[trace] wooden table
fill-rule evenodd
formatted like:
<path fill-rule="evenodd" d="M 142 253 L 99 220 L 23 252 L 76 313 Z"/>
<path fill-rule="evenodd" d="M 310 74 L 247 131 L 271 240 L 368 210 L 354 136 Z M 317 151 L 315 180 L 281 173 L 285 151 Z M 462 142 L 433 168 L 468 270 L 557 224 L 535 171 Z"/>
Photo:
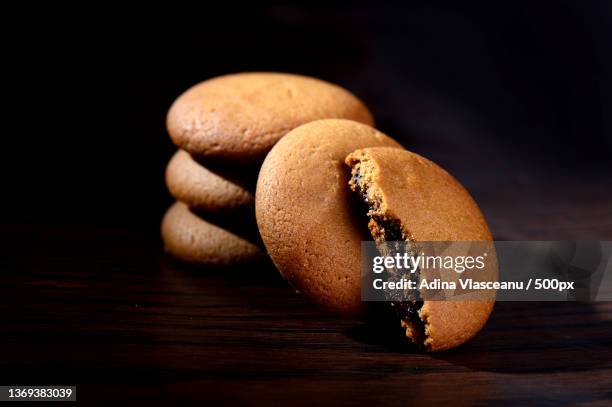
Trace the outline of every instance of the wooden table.
<path fill-rule="evenodd" d="M 3 384 L 78 385 L 78 401 L 102 402 L 136 400 L 153 402 L 206 401 L 204 405 L 229 404 L 267 405 L 273 403 L 297 405 L 426 405 L 521 404 L 534 403 L 546 405 L 573 404 L 611 405 L 612 401 L 612 303 L 498 303 L 486 328 L 473 340 L 456 350 L 432 355 L 417 353 L 379 327 L 325 316 L 290 289 L 272 268 L 218 271 L 214 272 L 178 263 L 163 253 L 153 218 L 151 230 L 115 230 L 87 227 L 2 226 L 0 233 L 2 256 L 0 260 L 0 370 Z M 472 188 L 499 239 L 612 238 L 610 195 L 605 182 L 561 179 L 554 182 L 505 184 L 503 189 Z"/>

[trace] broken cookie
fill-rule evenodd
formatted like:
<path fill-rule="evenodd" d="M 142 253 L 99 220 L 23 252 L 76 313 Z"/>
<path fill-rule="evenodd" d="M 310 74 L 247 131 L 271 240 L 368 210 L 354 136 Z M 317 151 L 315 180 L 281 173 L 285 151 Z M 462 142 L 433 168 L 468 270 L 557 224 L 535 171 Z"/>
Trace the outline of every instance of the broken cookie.
<path fill-rule="evenodd" d="M 414 251 L 420 242 L 447 241 L 491 241 L 492 237 L 482 213 L 470 195 L 456 179 L 434 163 L 412 152 L 394 148 L 374 147 L 357 150 L 347 156 L 346 163 L 351 169 L 350 187 L 367 206 L 368 227 L 381 255 L 388 255 L 406 245 Z M 435 301 L 421 298 L 417 289 L 411 297 L 398 300 L 390 299 L 407 337 L 414 343 L 427 351 L 441 351 L 458 346 L 474 336 L 485 324 L 493 308 L 494 301 Z M 412 278 L 419 278 L 418 271 Z"/>

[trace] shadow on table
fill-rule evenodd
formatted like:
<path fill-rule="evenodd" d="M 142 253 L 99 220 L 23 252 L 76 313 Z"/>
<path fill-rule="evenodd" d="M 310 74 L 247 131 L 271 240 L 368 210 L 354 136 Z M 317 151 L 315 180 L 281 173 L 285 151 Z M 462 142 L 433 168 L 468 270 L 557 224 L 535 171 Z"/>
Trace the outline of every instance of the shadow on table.
<path fill-rule="evenodd" d="M 503 302 L 498 303 L 486 327 L 472 340 L 460 347 L 444 352 L 431 354 L 432 358 L 477 371 L 487 371 L 501 373 L 533 373 L 579 371 L 612 368 L 612 309 L 607 303 L 545 302 L 523 302 L 519 303 Z M 384 321 L 377 323 L 370 323 L 357 326 L 345 332 L 347 336 L 360 342 L 383 347 L 391 352 L 404 353 L 419 352 L 402 337 L 402 332 L 389 327 L 398 325 Z"/>
<path fill-rule="evenodd" d="M 206 278 L 221 279 L 230 283 L 240 283 L 241 285 L 275 287 L 287 285 L 271 261 L 267 256 L 257 262 L 249 264 L 228 267 L 222 266 L 215 267 L 186 263 L 176 259 L 166 253 L 161 254 L 160 268 L 164 273 L 169 274 L 177 273 L 183 277 L 194 278 Z"/>

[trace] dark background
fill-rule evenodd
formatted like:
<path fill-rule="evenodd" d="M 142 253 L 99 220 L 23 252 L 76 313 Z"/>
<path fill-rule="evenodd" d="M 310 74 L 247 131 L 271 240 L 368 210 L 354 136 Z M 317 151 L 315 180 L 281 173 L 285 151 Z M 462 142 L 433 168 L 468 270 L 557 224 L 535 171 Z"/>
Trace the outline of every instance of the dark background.
<path fill-rule="evenodd" d="M 174 99 L 192 84 L 221 74 L 252 70 L 293 72 L 319 77 L 347 87 L 370 105 L 380 129 L 451 171 L 477 195 L 477 175 L 527 180 L 546 175 L 557 179 L 562 175 L 610 179 L 612 143 L 612 6 L 606 1 L 569 1 L 539 2 L 503 1 L 462 4 L 455 2 L 412 2 L 389 4 L 251 5 L 229 5 L 225 8 L 149 6 L 137 10 L 97 8 L 39 8 L 12 13 L 9 19 L 18 23 L 4 36 L 9 55 L 5 63 L 12 74 L 4 78 L 9 92 L 2 165 L 4 193 L 0 222 L 13 224 L 94 225 L 131 228 L 152 232 L 170 201 L 164 186 L 163 169 L 174 149 L 165 131 L 165 113 Z"/>
<path fill-rule="evenodd" d="M 165 115 L 174 98 L 194 83 L 225 73 L 256 70 L 293 72 L 318 77 L 345 86 L 362 98 L 374 113 L 378 127 L 414 151 L 433 159 L 464 183 L 480 205 L 497 240 L 612 239 L 612 4 L 607 1 L 444 2 L 277 4 L 203 4 L 201 8 L 148 4 L 133 10 L 124 5 L 44 6 L 29 4 L 3 12 L 3 123 L 1 159 L 2 201 L 0 209 L 0 385 L 78 385 L 77 400 L 106 405 L 118 401 L 168 403 L 332 405 L 449 404 L 553 405 L 588 402 L 610 405 L 612 395 L 612 303 L 498 303 L 485 329 L 462 347 L 435 356 L 418 353 L 385 327 L 326 316 L 290 289 L 272 267 L 213 271 L 181 264 L 163 253 L 159 230 L 160 218 L 172 201 L 164 185 L 164 167 L 175 150 L 165 131 Z"/>

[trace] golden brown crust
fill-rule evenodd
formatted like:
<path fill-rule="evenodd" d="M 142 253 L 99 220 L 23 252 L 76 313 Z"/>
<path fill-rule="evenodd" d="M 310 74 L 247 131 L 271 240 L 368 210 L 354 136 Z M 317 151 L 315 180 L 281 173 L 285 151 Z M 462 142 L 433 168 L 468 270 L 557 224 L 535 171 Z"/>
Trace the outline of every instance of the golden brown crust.
<path fill-rule="evenodd" d="M 491 233 L 481 211 L 470 195 L 454 177 L 431 161 L 409 151 L 381 147 L 356 150 L 347 156 L 346 163 L 355 171 L 360 171 L 359 186 L 366 189 L 369 202 L 376 202 L 377 208 L 369 213 L 385 219 L 399 220 L 405 237 L 412 241 L 492 241 Z M 429 351 L 440 351 L 456 347 L 474 336 L 485 324 L 493 308 L 493 301 L 425 301 L 418 314 L 425 327 L 424 348 Z M 407 336 L 413 340 L 418 336 L 412 323 L 401 321 Z M 372 235 L 381 240 L 380 226 L 372 220 L 369 225 Z M 358 190 L 358 186 L 353 181 L 351 188 Z"/>
<path fill-rule="evenodd" d="M 297 289 L 321 306 L 337 314 L 358 315 L 363 311 L 360 288 L 360 242 L 364 239 L 363 228 L 356 220 L 357 213 L 351 205 L 350 191 L 347 186 L 350 171 L 342 164 L 346 155 L 357 148 L 371 146 L 382 146 L 401 147 L 395 141 L 371 127 L 353 121 L 329 119 L 312 122 L 294 129 L 275 146 L 266 158 L 259 175 L 256 194 L 256 211 L 258 227 L 269 254 L 282 275 Z"/>
<path fill-rule="evenodd" d="M 246 188 L 245 183 L 234 179 L 230 179 L 210 170 L 194 160 L 188 153 L 179 149 L 171 159 L 166 169 L 166 184 L 172 196 L 193 208 L 212 213 L 251 209 L 254 207 L 254 195 Z"/>
<path fill-rule="evenodd" d="M 480 210 L 474 200 L 461 184 L 446 171 L 429 160 L 412 152 L 388 148 L 366 148 L 354 152 L 346 158 L 347 164 L 354 165 L 356 161 L 367 160 L 373 164 L 372 178 L 382 202 L 381 210 L 389 216 L 400 220 L 414 239 L 418 241 L 492 241 L 491 233 Z"/>
<path fill-rule="evenodd" d="M 458 346 L 466 342 L 478 333 L 483 327 L 487 321 L 494 307 L 494 302 L 488 301 L 425 301 L 419 313 L 420 317 L 423 321 L 425 325 L 427 338 L 424 343 L 426 350 L 432 352 L 447 350 Z"/>
<path fill-rule="evenodd" d="M 244 264 L 261 260 L 264 256 L 263 252 L 254 244 L 230 232 L 207 221 L 191 212 L 184 203 L 176 202 L 168 210 L 164 216 L 161 226 L 161 234 L 167 251 L 174 256 L 182 260 L 206 266 L 226 266 Z"/>
<path fill-rule="evenodd" d="M 175 144 L 198 157 L 213 157 L 247 162 L 261 159 L 277 141 L 295 127 L 314 120 L 328 118 L 346 118 L 372 125 L 373 118 L 366 106 L 355 96 L 341 87 L 313 78 L 297 75 L 277 73 L 242 73 L 222 76 L 208 80 L 194 86 L 181 95 L 170 108 L 167 118 L 167 127 L 170 135 Z"/>

